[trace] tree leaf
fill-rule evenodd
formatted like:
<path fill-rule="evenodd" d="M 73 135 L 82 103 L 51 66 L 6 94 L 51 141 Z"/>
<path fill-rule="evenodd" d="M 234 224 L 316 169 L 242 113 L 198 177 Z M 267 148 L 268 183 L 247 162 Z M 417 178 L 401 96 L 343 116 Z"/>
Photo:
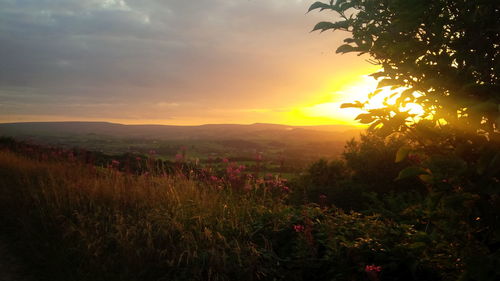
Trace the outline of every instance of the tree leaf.
<path fill-rule="evenodd" d="M 314 3 L 309 7 L 308 12 L 309 12 L 316 9 L 320 9 L 320 11 L 322 11 L 326 9 L 333 9 L 333 6 L 328 4 L 317 1 L 317 2 Z"/>
<path fill-rule="evenodd" d="M 432 175 L 426 174 L 421 174 L 423 175 L 419 175 L 420 180 L 426 183 L 431 184 L 434 182 L 434 179 Z"/>
<path fill-rule="evenodd" d="M 413 166 L 411 166 L 406 168 L 401 171 L 400 172 L 398 176 L 395 180 L 396 181 L 404 179 L 418 176 L 423 175 L 428 175 L 429 173 L 428 171 L 421 167 Z"/>
<path fill-rule="evenodd" d="M 357 50 L 358 49 L 353 46 L 348 44 L 344 44 L 337 48 L 336 53 L 345 53 L 352 52 Z"/>
<path fill-rule="evenodd" d="M 412 148 L 408 146 L 403 146 L 399 148 L 396 154 L 395 164 L 401 162 L 407 158 L 409 154 L 412 150 Z"/>
<path fill-rule="evenodd" d="M 362 108 L 364 105 L 364 103 L 359 102 L 361 101 L 357 101 L 353 103 L 345 103 L 341 104 L 340 108 Z"/>
<path fill-rule="evenodd" d="M 321 30 L 321 32 L 323 32 L 330 29 L 334 29 L 335 28 L 335 24 L 331 22 L 319 22 L 319 23 L 315 25 L 315 26 L 311 32 L 313 32 L 317 30 Z"/>
<path fill-rule="evenodd" d="M 391 79 L 384 79 L 382 80 L 378 83 L 377 88 L 388 87 L 386 86 L 391 86 L 397 83 L 397 82 Z"/>
<path fill-rule="evenodd" d="M 359 122 L 364 124 L 368 124 L 374 121 L 374 116 L 372 114 L 368 113 L 363 113 L 365 114 L 359 114 L 356 118 L 356 120 L 359 120 Z"/>

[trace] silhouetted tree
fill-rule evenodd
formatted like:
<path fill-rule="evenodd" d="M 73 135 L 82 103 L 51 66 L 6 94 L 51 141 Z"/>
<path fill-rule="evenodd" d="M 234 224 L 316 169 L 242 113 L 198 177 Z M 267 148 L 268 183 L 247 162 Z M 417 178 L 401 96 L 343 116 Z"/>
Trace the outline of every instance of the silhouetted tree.
<path fill-rule="evenodd" d="M 431 120 L 437 125 L 447 124 L 463 129 L 480 130 L 490 134 L 489 138 L 498 138 L 500 119 L 500 53 L 500 5 L 498 0 L 333 0 L 324 2 L 315 2 L 308 11 L 317 9 L 334 11 L 337 15 L 335 22 L 319 22 L 313 30 L 348 31 L 351 36 L 344 40 L 345 44 L 338 47 L 337 53 L 347 53 L 370 54 L 371 62 L 381 66 L 381 70 L 371 76 L 380 80 L 379 87 L 406 88 L 399 96 L 395 105 L 369 111 L 357 118 L 364 123 L 372 123 L 374 127 L 386 127 L 386 132 L 404 129 L 409 121 L 409 113 L 400 111 L 400 106 L 409 103 L 421 104 L 426 111 L 423 117 Z M 362 103 L 346 105 L 362 107 Z"/>
<path fill-rule="evenodd" d="M 399 172 L 398 180 L 418 176 L 426 185 L 428 192 L 422 203 L 405 211 L 405 215 L 414 216 L 414 221 L 425 224 L 424 232 L 434 238 L 448 243 L 435 245 L 444 249 L 454 245 L 461 260 L 455 264 L 461 273 L 447 278 L 465 280 L 499 280 L 500 276 L 500 76 L 500 2 L 496 0 L 334 0 L 325 2 L 315 2 L 308 10 L 329 10 L 336 13 L 334 22 L 319 22 L 313 30 L 346 31 L 349 36 L 337 50 L 338 53 L 349 53 L 368 54 L 372 63 L 380 66 L 381 70 L 371 75 L 379 80 L 378 89 L 372 95 L 378 95 L 384 88 L 394 91 L 395 102 L 376 109 L 366 109 L 363 101 L 342 105 L 346 107 L 357 107 L 367 110 L 356 119 L 370 125 L 370 129 L 382 136 L 396 135 L 406 139 L 406 144 L 398 149 L 395 162 L 406 161 L 413 164 Z M 417 118 L 402 108 L 409 103 L 414 103 L 422 106 L 425 112 Z M 446 260 L 435 260 L 439 263 L 451 262 Z"/>

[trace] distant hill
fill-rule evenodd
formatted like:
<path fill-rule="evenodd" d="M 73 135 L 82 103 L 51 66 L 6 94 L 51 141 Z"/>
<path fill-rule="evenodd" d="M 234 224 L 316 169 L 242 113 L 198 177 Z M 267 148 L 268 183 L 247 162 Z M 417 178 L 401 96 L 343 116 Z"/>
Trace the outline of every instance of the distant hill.
<path fill-rule="evenodd" d="M 195 140 L 199 139 L 208 140 L 240 139 L 257 140 L 303 141 L 344 141 L 357 136 L 363 130 L 352 126 L 338 125 L 316 126 L 294 126 L 258 123 L 249 125 L 227 124 L 216 124 L 193 126 L 151 125 L 127 125 L 104 122 L 26 122 L 24 123 L 0 123 L 0 135 L 24 138 L 46 136 L 54 137 L 95 135 L 122 138 L 139 138 L 165 140 Z"/>

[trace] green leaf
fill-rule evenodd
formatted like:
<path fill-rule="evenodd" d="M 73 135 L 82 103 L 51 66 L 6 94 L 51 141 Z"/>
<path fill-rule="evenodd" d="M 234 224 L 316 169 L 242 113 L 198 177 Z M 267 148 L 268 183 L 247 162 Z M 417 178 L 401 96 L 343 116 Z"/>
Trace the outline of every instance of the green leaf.
<path fill-rule="evenodd" d="M 345 53 L 352 52 L 357 50 L 358 49 L 348 44 L 344 44 L 337 48 L 336 53 Z"/>
<path fill-rule="evenodd" d="M 320 9 L 320 11 L 322 11 L 326 9 L 333 9 L 333 6 L 328 4 L 317 1 L 317 2 L 314 3 L 309 7 L 308 12 L 309 12 L 316 9 Z"/>
<path fill-rule="evenodd" d="M 408 146 L 403 146 L 399 148 L 396 154 L 395 164 L 401 162 L 407 158 L 412 149 Z"/>
<path fill-rule="evenodd" d="M 422 174 L 424 175 L 419 175 L 420 180 L 426 183 L 431 184 L 434 182 L 434 179 L 432 175 L 426 174 Z"/>
<path fill-rule="evenodd" d="M 321 30 L 321 32 L 323 32 L 330 29 L 334 29 L 335 28 L 335 24 L 331 22 L 319 22 L 319 23 L 315 25 L 315 26 L 311 32 L 313 32 L 317 30 Z"/>
<path fill-rule="evenodd" d="M 345 11 L 356 6 L 357 3 L 353 2 L 351 2 L 343 1 L 346 3 L 342 3 L 338 5 L 340 9 L 340 10 Z"/>
<path fill-rule="evenodd" d="M 323 32 L 331 29 L 335 30 L 340 29 L 347 29 L 349 26 L 351 21 L 347 20 L 343 21 L 333 22 L 320 22 L 317 24 L 315 26 L 311 32 L 313 32 L 317 30 L 321 30 L 321 32 Z"/>
<path fill-rule="evenodd" d="M 427 175 L 429 174 L 427 170 L 426 170 L 421 167 L 413 166 L 411 166 L 406 168 L 401 171 L 400 172 L 398 176 L 395 180 L 396 181 L 404 179 L 418 176 L 423 175 Z"/>

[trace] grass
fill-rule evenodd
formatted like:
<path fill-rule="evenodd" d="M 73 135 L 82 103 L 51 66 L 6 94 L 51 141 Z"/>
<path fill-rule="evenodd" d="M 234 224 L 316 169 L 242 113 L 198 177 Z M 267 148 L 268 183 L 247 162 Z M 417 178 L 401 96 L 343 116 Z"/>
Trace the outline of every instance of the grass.
<path fill-rule="evenodd" d="M 375 216 L 365 216 L 316 205 L 293 206 L 287 202 L 288 193 L 272 184 L 255 184 L 243 189 L 190 179 L 182 174 L 157 176 L 127 174 L 111 168 L 101 168 L 72 161 L 31 159 L 3 149 L 0 153 L 0 224 L 9 232 L 15 248 L 40 280 L 310 280 L 311 275 L 317 280 L 373 280 L 377 275 L 367 275 L 364 267 L 375 264 L 383 266 L 382 276 L 411 276 L 416 274 L 411 268 L 418 264 L 420 274 L 432 271 L 432 266 L 418 261 L 422 251 L 411 246 L 420 235 L 410 226 L 403 225 Z"/>

